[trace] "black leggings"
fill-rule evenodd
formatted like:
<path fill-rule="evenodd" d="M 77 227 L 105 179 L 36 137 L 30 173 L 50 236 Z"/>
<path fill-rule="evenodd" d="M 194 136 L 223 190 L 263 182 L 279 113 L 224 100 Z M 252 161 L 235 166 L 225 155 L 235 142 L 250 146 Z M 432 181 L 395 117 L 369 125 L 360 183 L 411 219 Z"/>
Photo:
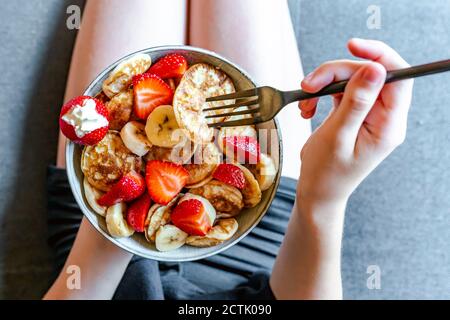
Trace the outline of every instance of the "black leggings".
<path fill-rule="evenodd" d="M 219 254 L 195 262 L 173 263 L 159 262 L 135 256 L 131 261 L 114 295 L 114 299 L 274 299 L 273 294 L 269 286 L 269 275 L 287 226 L 289 217 L 295 198 L 296 180 L 282 177 L 276 196 L 270 208 L 258 226 L 253 229 L 251 233 L 234 246 Z M 55 250 L 56 270 L 61 270 L 71 248 L 81 221 L 82 214 L 72 194 L 67 178 L 66 171 L 50 166 L 48 170 L 48 180 L 49 244 Z"/>

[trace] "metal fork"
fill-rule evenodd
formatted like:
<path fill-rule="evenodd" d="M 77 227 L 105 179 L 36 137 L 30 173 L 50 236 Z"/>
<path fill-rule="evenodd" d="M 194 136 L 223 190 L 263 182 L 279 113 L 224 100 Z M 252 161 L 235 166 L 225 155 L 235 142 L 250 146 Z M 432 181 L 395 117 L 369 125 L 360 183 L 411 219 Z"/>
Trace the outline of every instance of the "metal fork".
<path fill-rule="evenodd" d="M 252 115 L 250 117 L 238 120 L 232 120 L 207 124 L 211 127 L 224 127 L 249 125 L 256 124 L 268 121 L 274 118 L 283 107 L 293 102 L 333 94 L 344 92 L 348 80 L 335 82 L 325 87 L 321 90 L 315 93 L 308 93 L 301 90 L 285 91 L 281 91 L 271 87 L 265 86 L 229 94 L 207 98 L 206 102 L 220 101 L 232 99 L 236 99 L 236 103 L 232 104 L 207 108 L 202 111 L 213 111 L 229 109 L 232 110 L 224 113 L 217 113 L 205 116 L 208 119 L 247 115 Z M 438 73 L 444 72 L 450 70 L 450 59 L 429 63 L 387 72 L 385 84 L 386 83 Z M 247 110 L 232 111 L 240 106 L 248 106 Z"/>

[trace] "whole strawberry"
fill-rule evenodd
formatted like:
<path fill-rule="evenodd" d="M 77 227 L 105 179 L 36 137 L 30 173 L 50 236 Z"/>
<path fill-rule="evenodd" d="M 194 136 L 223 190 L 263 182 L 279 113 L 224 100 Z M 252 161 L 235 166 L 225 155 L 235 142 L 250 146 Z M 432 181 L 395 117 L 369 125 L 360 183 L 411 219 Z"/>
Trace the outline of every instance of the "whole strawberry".
<path fill-rule="evenodd" d="M 84 145 L 94 145 L 101 141 L 109 130 L 109 117 L 107 109 L 101 101 L 95 98 L 87 96 L 79 96 L 64 104 L 61 110 L 59 121 L 61 131 L 68 139 L 76 143 Z"/>
<path fill-rule="evenodd" d="M 188 66 L 187 61 L 182 55 L 174 53 L 176 54 L 170 54 L 165 56 L 160 59 L 154 64 L 153 64 L 147 72 L 148 73 L 154 74 L 158 76 L 163 79 L 172 78 L 178 78 L 182 76 L 187 69 Z"/>

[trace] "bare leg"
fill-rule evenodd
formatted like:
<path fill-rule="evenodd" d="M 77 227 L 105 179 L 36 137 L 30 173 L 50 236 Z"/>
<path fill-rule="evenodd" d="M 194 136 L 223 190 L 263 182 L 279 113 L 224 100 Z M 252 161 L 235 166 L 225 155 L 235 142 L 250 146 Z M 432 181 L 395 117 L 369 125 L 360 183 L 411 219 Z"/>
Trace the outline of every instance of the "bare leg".
<path fill-rule="evenodd" d="M 212 1 L 198 0 L 191 0 L 190 9 L 189 44 L 209 49 L 223 55 L 242 66 L 261 85 L 270 85 L 282 89 L 291 89 L 299 88 L 303 73 L 295 37 L 292 26 L 287 2 L 280 0 L 216 0 Z M 277 117 L 280 122 L 285 150 L 283 168 L 283 175 L 298 179 L 300 168 L 300 151 L 310 134 L 310 122 L 300 118 L 300 113 L 296 106 L 291 105 L 285 108 Z"/>
<path fill-rule="evenodd" d="M 78 35 L 73 55 L 66 91 L 65 100 L 81 94 L 90 81 L 102 70 L 117 59 L 131 52 L 148 47 L 166 44 L 183 44 L 185 40 L 186 12 L 186 4 L 184 0 L 135 0 L 131 1 L 115 0 L 89 0 L 86 5 L 83 15 L 82 25 Z M 132 255 L 119 248 L 95 231 L 86 219 L 83 219 L 74 244 L 64 268 L 59 276 L 46 295 L 45 299 L 108 299 L 112 297 Z M 81 273 L 81 290 L 70 290 L 66 284 L 71 273 L 66 273 L 67 267 L 73 265 L 78 266 Z M 65 166 L 64 147 L 65 141 L 64 137 L 60 136 L 57 164 L 60 168 Z"/>
<path fill-rule="evenodd" d="M 186 39 L 186 0 L 134 0 L 130 1 L 114 0 L 97 0 L 87 2 L 83 15 L 82 25 L 78 34 L 73 54 L 65 95 L 66 100 L 81 94 L 94 77 L 110 64 L 123 56 L 135 51 L 149 47 L 170 44 L 184 44 Z M 57 163 L 57 167 L 65 167 L 65 161 L 64 150 L 65 138 L 60 134 Z"/>

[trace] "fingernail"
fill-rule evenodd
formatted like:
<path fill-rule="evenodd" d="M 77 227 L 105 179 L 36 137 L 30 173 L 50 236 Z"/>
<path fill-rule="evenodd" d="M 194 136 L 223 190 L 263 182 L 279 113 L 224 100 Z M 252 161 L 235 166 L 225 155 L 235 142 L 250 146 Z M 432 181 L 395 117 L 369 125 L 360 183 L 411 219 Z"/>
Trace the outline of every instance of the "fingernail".
<path fill-rule="evenodd" d="M 356 37 L 355 37 L 351 39 L 352 41 L 359 42 L 364 41 L 364 39 Z"/>
<path fill-rule="evenodd" d="M 366 81 L 373 84 L 377 84 L 381 82 L 382 80 L 382 78 L 380 72 L 377 67 L 371 66 L 369 66 L 365 68 L 365 69 L 362 76 Z"/>
<path fill-rule="evenodd" d="M 310 73 L 302 80 L 305 82 L 311 82 L 312 78 L 313 80 L 314 74 L 315 73 Z"/>

